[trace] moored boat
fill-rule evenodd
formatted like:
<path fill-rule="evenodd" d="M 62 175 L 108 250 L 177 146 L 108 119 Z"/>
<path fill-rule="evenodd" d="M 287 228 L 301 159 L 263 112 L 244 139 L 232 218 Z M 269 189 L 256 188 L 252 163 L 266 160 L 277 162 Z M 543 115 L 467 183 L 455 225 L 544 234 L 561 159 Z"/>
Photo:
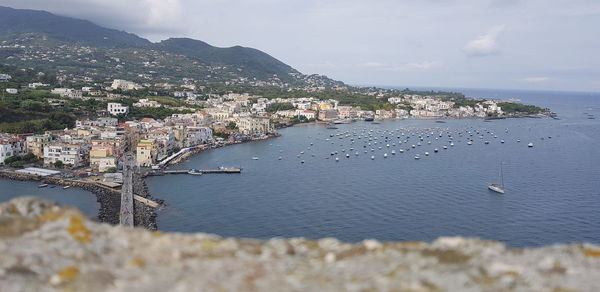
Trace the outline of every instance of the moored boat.
<path fill-rule="evenodd" d="M 201 170 L 199 169 L 190 169 L 188 172 L 188 174 L 195 175 L 201 175 L 203 174 Z"/>

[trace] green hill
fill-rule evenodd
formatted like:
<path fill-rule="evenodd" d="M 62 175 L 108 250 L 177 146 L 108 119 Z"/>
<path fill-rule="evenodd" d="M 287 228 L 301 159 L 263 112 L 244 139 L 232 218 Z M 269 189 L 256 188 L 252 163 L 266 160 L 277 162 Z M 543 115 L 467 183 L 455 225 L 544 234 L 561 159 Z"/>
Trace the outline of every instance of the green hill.
<path fill-rule="evenodd" d="M 134 34 L 102 27 L 89 21 L 60 16 L 43 11 L 16 9 L 0 6 L 0 62 L 20 66 L 33 66 L 48 70 L 62 70 L 68 73 L 78 74 L 87 73 L 99 77 L 109 78 L 113 77 L 136 78 L 143 75 L 147 79 L 163 79 L 187 77 L 205 81 L 225 81 L 237 78 L 246 78 L 252 80 L 273 80 L 274 74 L 283 82 L 299 81 L 289 73 L 299 73 L 288 65 L 257 49 L 236 46 L 227 48 L 214 47 L 202 41 L 185 38 L 171 38 L 158 43 L 153 43 Z"/>

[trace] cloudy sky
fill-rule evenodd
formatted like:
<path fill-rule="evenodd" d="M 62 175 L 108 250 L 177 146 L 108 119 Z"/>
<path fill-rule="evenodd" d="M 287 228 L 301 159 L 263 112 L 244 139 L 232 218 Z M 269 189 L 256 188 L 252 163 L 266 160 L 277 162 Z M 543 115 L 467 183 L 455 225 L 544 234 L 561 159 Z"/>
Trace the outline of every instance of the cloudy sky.
<path fill-rule="evenodd" d="M 133 32 L 154 41 L 176 36 L 196 38 L 217 46 L 241 45 L 261 49 L 304 73 L 319 73 L 351 84 L 368 85 L 417 86 L 600 91 L 600 0 L 306 0 L 0 0 L 0 5 L 46 10 L 58 14 L 87 19 L 104 26 Z"/>

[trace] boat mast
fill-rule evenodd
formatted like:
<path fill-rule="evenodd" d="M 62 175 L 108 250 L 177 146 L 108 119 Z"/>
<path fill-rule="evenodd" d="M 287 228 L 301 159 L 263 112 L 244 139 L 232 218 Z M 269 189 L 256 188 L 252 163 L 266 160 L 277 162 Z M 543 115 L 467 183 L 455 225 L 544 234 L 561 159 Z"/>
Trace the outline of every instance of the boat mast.
<path fill-rule="evenodd" d="M 501 174 L 501 184 L 502 188 L 504 188 L 503 177 L 503 170 L 502 165 L 503 165 L 502 161 L 500 166 Z"/>

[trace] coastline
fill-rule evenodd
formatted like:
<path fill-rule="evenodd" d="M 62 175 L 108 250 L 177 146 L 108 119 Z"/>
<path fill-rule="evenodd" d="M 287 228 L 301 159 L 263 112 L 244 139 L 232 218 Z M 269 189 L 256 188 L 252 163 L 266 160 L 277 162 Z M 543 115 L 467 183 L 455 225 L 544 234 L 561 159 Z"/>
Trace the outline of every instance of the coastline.
<path fill-rule="evenodd" d="M 96 219 L 101 222 L 117 225 L 119 224 L 120 201 L 120 191 L 104 186 L 92 181 L 78 180 L 72 180 L 59 177 L 51 176 L 44 177 L 7 170 L 0 170 L 0 179 L 16 180 L 21 181 L 37 181 L 55 185 L 76 187 L 94 194 L 100 206 Z M 157 215 L 158 208 L 151 207 L 137 200 L 134 200 L 135 216 L 134 221 L 136 227 L 141 227 L 151 230 L 157 230 Z M 164 167 L 174 166 L 183 162 L 194 155 L 207 151 L 223 147 L 239 144 L 265 140 L 282 136 L 278 133 L 274 133 L 262 138 L 236 142 L 228 142 L 216 144 L 206 147 L 198 147 L 187 152 L 167 163 Z M 416 117 L 384 119 L 379 121 L 395 121 L 407 119 L 440 121 L 447 120 L 474 119 L 486 120 L 493 119 L 524 118 L 542 118 L 546 117 L 551 118 L 549 114 L 540 114 L 536 115 L 515 115 L 511 116 L 486 118 L 476 117 Z M 144 198 L 152 200 L 164 206 L 165 204 L 164 200 L 152 197 L 144 177 L 152 175 L 152 171 L 142 173 L 135 174 L 133 183 L 134 193 Z M 314 122 L 291 124 L 280 124 L 279 129 L 297 126 L 327 125 L 329 122 L 321 121 L 312 121 Z"/>

